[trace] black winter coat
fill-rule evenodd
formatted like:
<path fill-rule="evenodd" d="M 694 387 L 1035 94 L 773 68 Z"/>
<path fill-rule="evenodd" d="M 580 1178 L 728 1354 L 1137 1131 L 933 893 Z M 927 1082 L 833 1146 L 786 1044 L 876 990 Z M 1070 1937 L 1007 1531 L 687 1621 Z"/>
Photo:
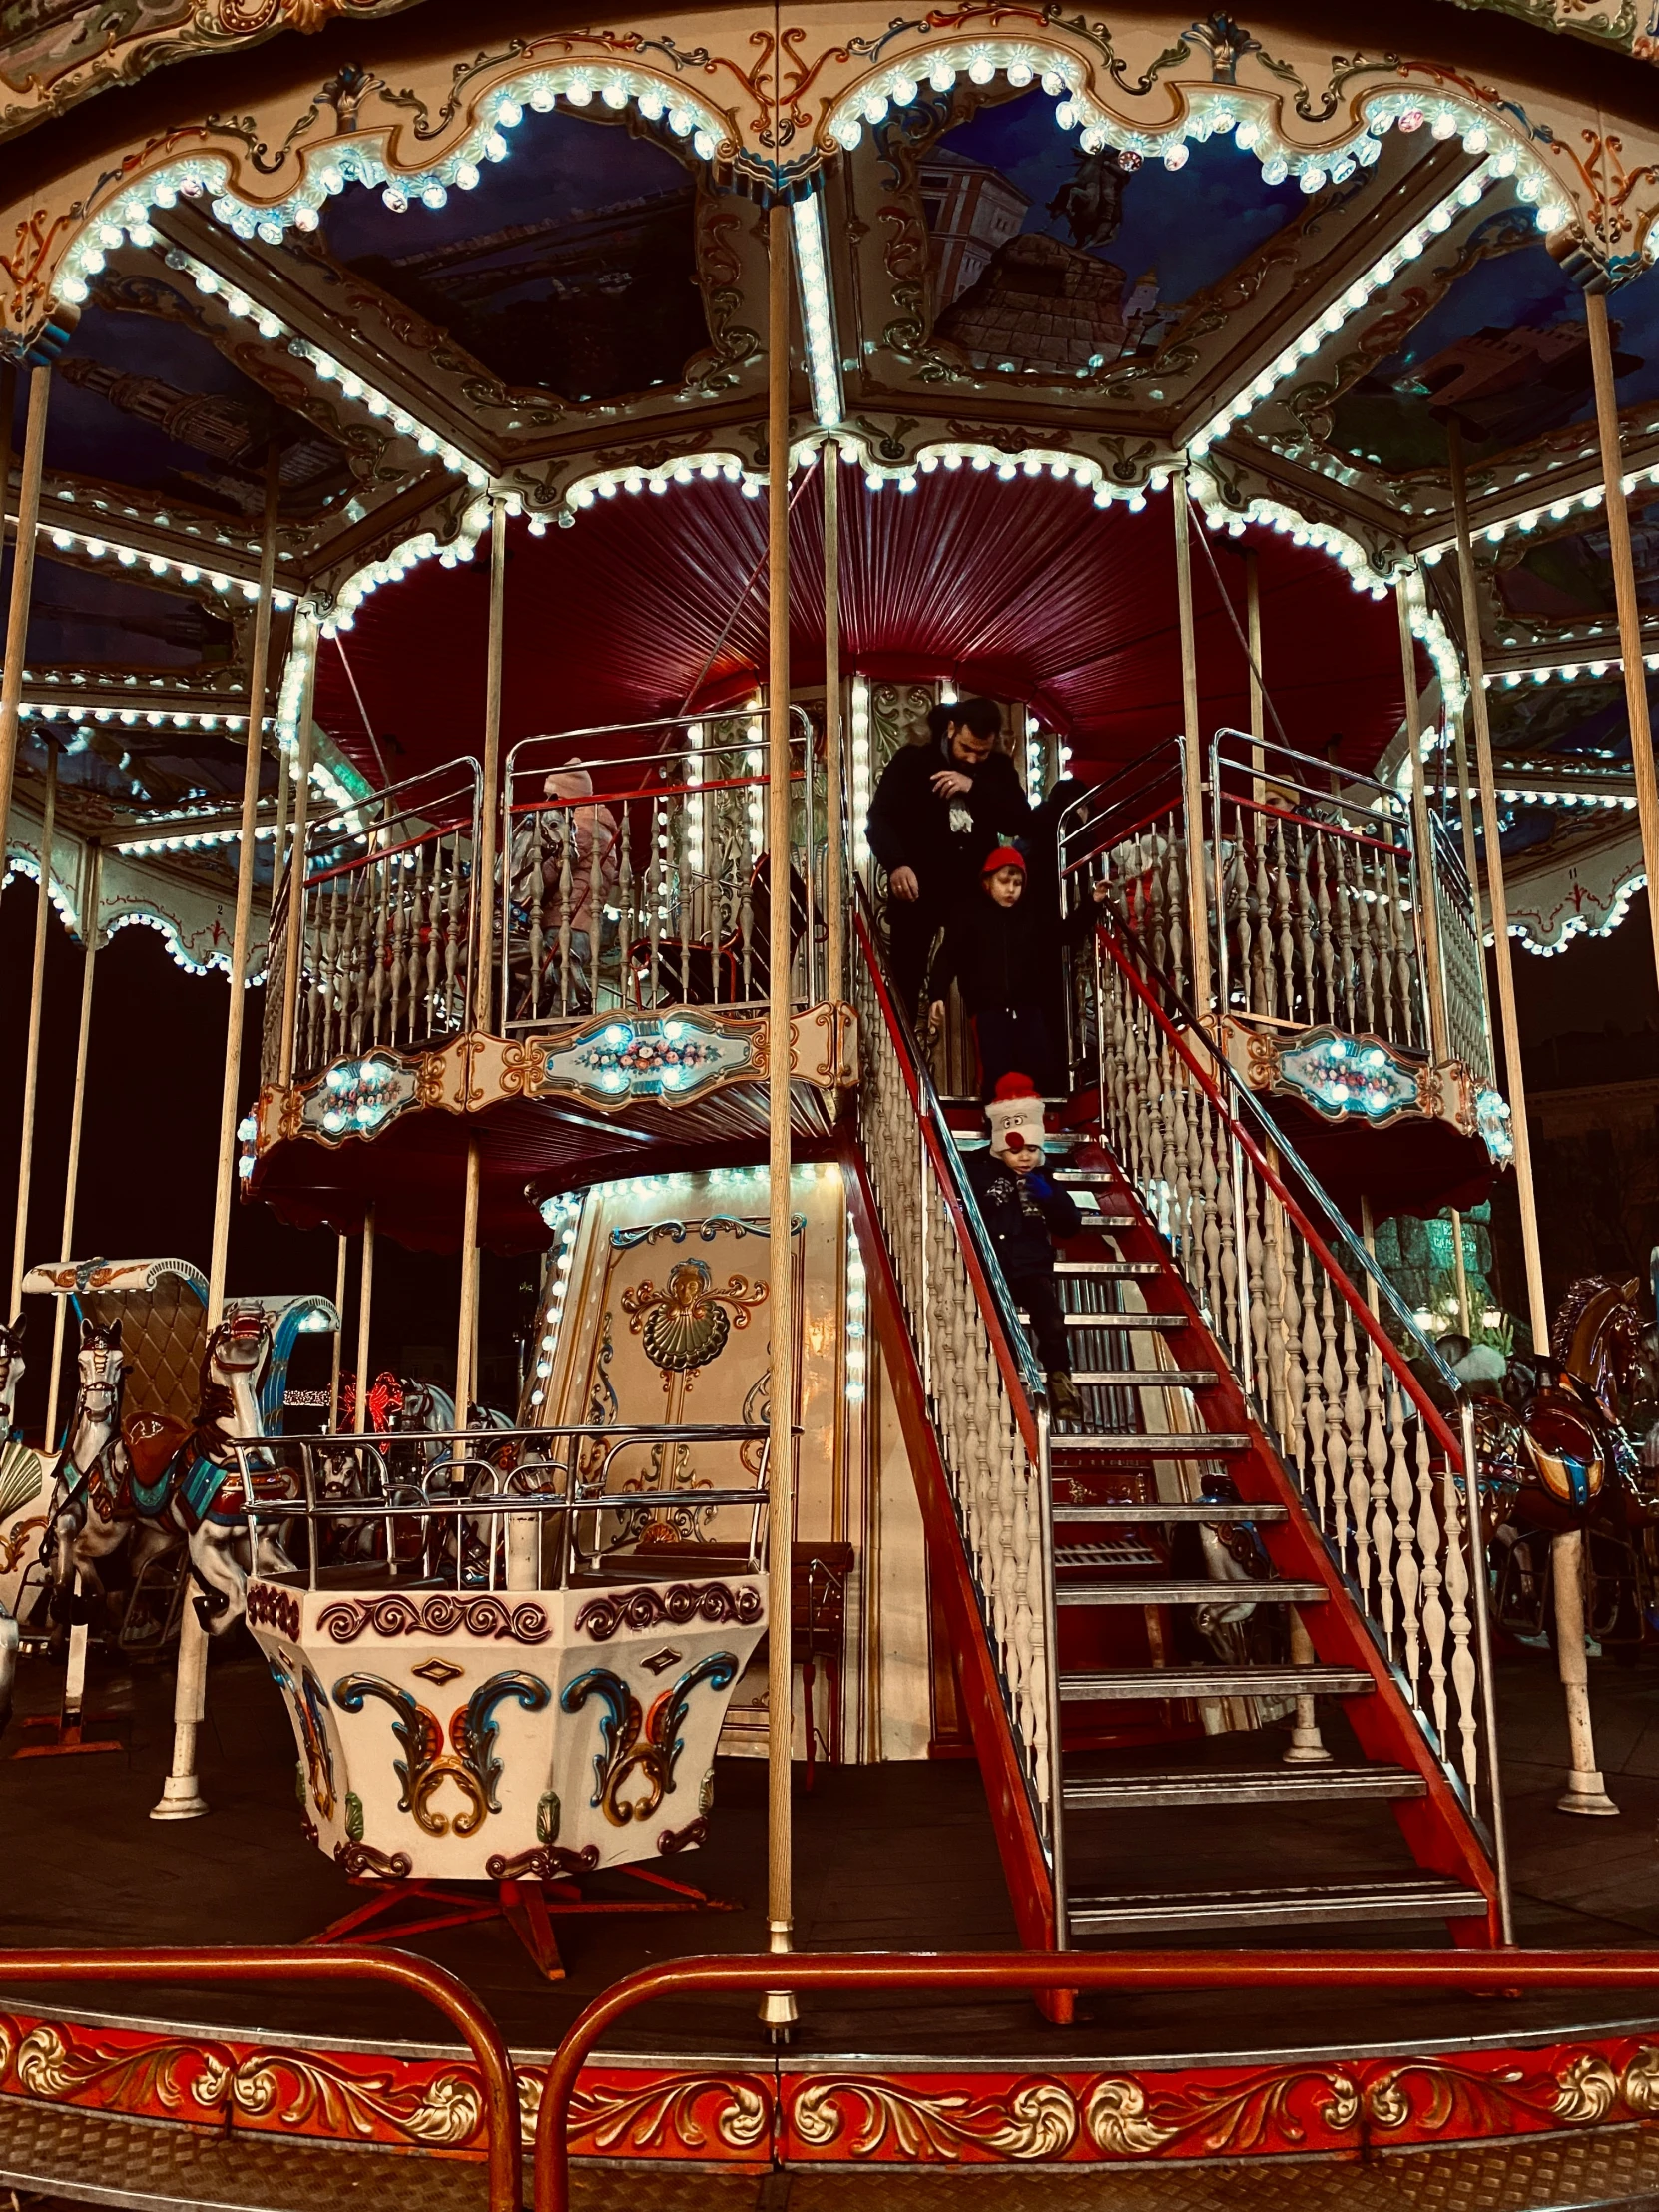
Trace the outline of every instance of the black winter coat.
<path fill-rule="evenodd" d="M 888 873 L 908 865 L 917 875 L 923 901 L 937 911 L 948 911 L 975 886 L 986 855 L 1024 830 L 1031 815 L 1011 757 L 996 751 L 971 771 L 948 758 L 942 744 L 906 747 L 894 756 L 881 775 L 868 813 L 866 834 L 872 853 Z M 939 797 L 932 789 L 930 779 L 945 767 L 973 776 L 973 790 L 956 799 Z"/>
<path fill-rule="evenodd" d="M 1052 919 L 1035 905 L 1030 888 L 1012 908 L 1001 907 L 982 886 L 958 906 L 941 941 L 929 974 L 925 997 L 928 1004 L 943 999 L 953 978 L 958 982 L 969 1015 L 1000 1008 L 1046 1012 L 1062 979 L 1057 945 L 1084 942 L 1098 917 L 1098 908 L 1088 899 L 1064 923 Z"/>
<path fill-rule="evenodd" d="M 963 1166 L 1005 1277 L 1050 1273 L 1054 1262 L 1053 1241 L 1074 1235 L 1081 1227 L 1081 1215 L 1070 1194 L 1053 1183 L 1045 1167 L 1020 1177 L 987 1151 L 965 1154 Z"/>

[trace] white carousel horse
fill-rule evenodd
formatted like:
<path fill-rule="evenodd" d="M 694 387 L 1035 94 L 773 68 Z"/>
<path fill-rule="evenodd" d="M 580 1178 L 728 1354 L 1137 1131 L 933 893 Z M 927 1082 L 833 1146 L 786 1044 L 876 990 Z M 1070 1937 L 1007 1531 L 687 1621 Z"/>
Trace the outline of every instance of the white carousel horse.
<path fill-rule="evenodd" d="M 274 1342 L 271 1320 L 262 1309 L 232 1307 L 210 1337 L 202 1365 L 200 1398 L 193 1423 L 162 1414 L 141 1414 L 120 1424 L 120 1323 L 103 1330 L 84 1324 L 81 1359 L 83 1386 L 61 1484 L 57 1589 L 63 1603 L 77 1570 L 84 1575 L 137 1531 L 133 1539 L 138 1563 L 185 1539 L 192 1576 L 201 1588 L 197 1612 L 211 1633 L 222 1634 L 245 1614 L 248 1573 L 288 1571 L 292 1564 L 271 1527 L 260 1525 L 247 1561 L 246 1485 L 269 1497 L 289 1494 L 264 1454 L 248 1453 L 246 1467 L 232 1440 L 264 1434 L 257 1388 Z"/>

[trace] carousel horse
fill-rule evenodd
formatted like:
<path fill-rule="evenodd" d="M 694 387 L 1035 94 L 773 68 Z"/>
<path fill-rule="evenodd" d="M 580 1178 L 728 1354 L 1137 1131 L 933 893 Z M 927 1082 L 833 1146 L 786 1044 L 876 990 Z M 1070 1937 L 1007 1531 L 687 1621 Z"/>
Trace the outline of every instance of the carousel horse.
<path fill-rule="evenodd" d="M 159 1527 L 138 1533 L 131 1511 L 125 1508 L 126 1462 L 121 1433 L 121 1410 L 125 1380 L 120 1319 L 106 1327 L 84 1320 L 77 1355 L 78 1385 L 63 1453 L 58 1465 L 48 1533 L 41 1550 L 51 1569 L 51 1609 L 56 1620 L 67 1621 L 73 1609 L 77 1575 L 92 1595 L 104 1596 L 103 1569 L 131 1540 L 135 1575 L 149 1561 L 177 1547 L 178 1533 Z"/>
<path fill-rule="evenodd" d="M 266 1525 L 258 1528 L 249 1565 L 243 1563 L 249 1485 L 260 1503 L 292 1497 L 291 1484 L 259 1453 L 246 1465 L 233 1440 L 263 1435 L 257 1385 L 272 1349 L 272 1325 L 263 1309 L 232 1307 L 210 1337 L 202 1363 L 199 1399 L 193 1421 L 151 1412 L 120 1422 L 120 1322 L 105 1330 L 83 1324 L 82 1366 L 84 1410 L 60 1480 L 56 1603 L 66 1605 L 77 1569 L 84 1575 L 132 1534 L 137 1564 L 184 1539 L 192 1578 L 199 1584 L 198 1615 L 211 1634 L 222 1634 L 245 1613 L 247 1574 L 292 1569 L 279 1539 Z"/>
<path fill-rule="evenodd" d="M 21 1440 L 16 1413 L 19 1388 L 26 1370 L 21 1348 L 27 1325 L 21 1316 L 8 1326 L 0 1323 L 0 1583 L 12 1575 L 47 1525 L 44 1503 L 38 1512 L 29 1511 L 46 1491 L 53 1463 L 49 1455 L 35 1450 Z"/>

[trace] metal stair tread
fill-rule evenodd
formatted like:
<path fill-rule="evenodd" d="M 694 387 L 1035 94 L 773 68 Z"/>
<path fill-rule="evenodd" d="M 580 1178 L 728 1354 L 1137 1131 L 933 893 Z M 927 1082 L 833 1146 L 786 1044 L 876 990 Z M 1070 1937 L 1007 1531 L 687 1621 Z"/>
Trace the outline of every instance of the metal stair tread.
<path fill-rule="evenodd" d="M 1072 1382 L 1078 1385 L 1105 1386 L 1206 1388 L 1216 1386 L 1221 1379 L 1215 1370 L 1199 1369 L 1151 1370 L 1121 1369 L 1081 1370 L 1072 1369 Z"/>
<path fill-rule="evenodd" d="M 1142 1604 L 1199 1605 L 1217 1602 L 1239 1603 L 1248 1592 L 1251 1603 L 1311 1605 L 1327 1602 L 1329 1593 L 1323 1585 L 1307 1581 L 1178 1579 L 1149 1578 L 1139 1582 L 1128 1580 L 1057 1585 L 1054 1597 L 1059 1604 L 1121 1605 Z"/>
<path fill-rule="evenodd" d="M 1073 1934 L 1174 1930 L 1241 1925 L 1289 1925 L 1337 1920 L 1486 1918 L 1487 1900 L 1480 1891 L 1441 1876 L 1378 1876 L 1371 1881 L 1287 1886 L 1283 1888 L 1102 1894 L 1071 1897 L 1068 1918 Z"/>
<path fill-rule="evenodd" d="M 1368 1800 L 1395 1800 L 1426 1795 L 1425 1778 L 1409 1769 L 1387 1765 L 1347 1766 L 1334 1764 L 1222 1769 L 1174 1769 L 1072 1777 L 1063 1782 L 1063 1802 L 1068 1813 L 1144 1807 Z"/>
<path fill-rule="evenodd" d="M 1283 1523 L 1290 1517 L 1285 1505 L 1199 1501 L 1113 1501 L 1086 1504 L 1056 1503 L 1051 1510 L 1055 1522 L 1100 1522 L 1124 1524 L 1177 1523 L 1219 1524 L 1240 1522 Z"/>
<path fill-rule="evenodd" d="M 1159 1277 L 1167 1272 L 1165 1262 L 1113 1259 L 1078 1259 L 1058 1258 L 1055 1263 L 1055 1273 L 1061 1276 L 1118 1279 Z"/>
<path fill-rule="evenodd" d="M 1155 1700 L 1172 1697 L 1214 1698 L 1233 1696 L 1360 1695 L 1374 1691 L 1374 1678 L 1365 1669 L 1332 1665 L 1182 1663 L 1170 1666 L 1111 1670 L 1061 1671 L 1059 1682 L 1061 1700 Z"/>
<path fill-rule="evenodd" d="M 1055 1432 L 1051 1436 L 1051 1448 L 1094 1451 L 1099 1453 L 1167 1457 L 1206 1457 L 1248 1451 L 1253 1439 L 1246 1433 L 1198 1430 L 1189 1432 Z"/>
<path fill-rule="evenodd" d="M 1181 1313 L 1160 1312 L 1105 1313 L 1100 1314 L 1077 1311 L 1065 1311 L 1064 1318 L 1066 1329 L 1091 1328 L 1118 1329 L 1171 1329 L 1192 1326 L 1189 1316 Z M 1020 1316 L 1022 1322 L 1029 1319 L 1023 1311 Z"/>

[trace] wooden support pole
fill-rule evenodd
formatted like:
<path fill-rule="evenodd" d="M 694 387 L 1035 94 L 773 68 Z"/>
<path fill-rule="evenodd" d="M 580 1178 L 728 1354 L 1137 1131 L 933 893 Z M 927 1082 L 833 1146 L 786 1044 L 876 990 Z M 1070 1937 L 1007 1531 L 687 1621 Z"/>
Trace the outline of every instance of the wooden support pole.
<path fill-rule="evenodd" d="M 56 830 L 58 744 L 55 732 L 47 735 L 47 776 L 42 818 L 41 860 L 33 943 L 30 997 L 26 1037 L 21 1130 L 10 1291 L 9 1315 L 16 1316 L 21 1310 L 22 1283 L 25 1270 L 38 1092 L 39 1066 L 47 941 L 51 912 L 52 855 Z"/>
<path fill-rule="evenodd" d="M 292 1083 L 295 1048 L 298 994 L 304 946 L 303 937 L 305 869 L 305 843 L 314 741 L 314 698 L 318 637 L 314 638 L 303 686 L 295 767 L 292 861 L 287 880 L 288 895 L 277 1072 L 277 1082 L 284 1087 Z"/>
<path fill-rule="evenodd" d="M 80 1160 L 83 1135 L 94 983 L 96 974 L 99 895 L 102 857 L 101 846 L 88 844 L 82 898 L 83 967 L 63 1212 L 59 1252 L 65 1262 L 73 1257 Z M 55 1451 L 63 1350 L 68 1300 L 60 1296 L 53 1301 L 54 1319 L 52 1361 L 48 1386 L 45 1441 L 47 1452 Z"/>
<path fill-rule="evenodd" d="M 793 1602 L 795 1330 L 792 1254 L 791 1127 L 792 997 L 791 950 L 789 512 L 791 329 L 791 219 L 789 207 L 776 201 L 769 212 L 769 679 L 770 747 L 768 801 L 769 904 L 770 1444 L 769 1449 L 769 1937 L 775 1954 L 793 1950 Z M 793 1991 L 767 1991 L 760 2014 L 774 2040 L 786 2040 L 798 2015 Z"/>
<path fill-rule="evenodd" d="M 1203 802 L 1203 769 L 1190 540 L 1191 521 L 1185 469 L 1179 469 L 1172 480 L 1183 704 L 1183 782 L 1192 1005 L 1198 1020 L 1205 1022 L 1211 1013 L 1212 974 Z"/>
<path fill-rule="evenodd" d="M 469 1142 L 466 1156 L 460 1260 L 461 1264 L 455 1394 L 456 1424 L 463 1429 L 468 1425 L 468 1409 L 476 1390 L 473 1368 L 477 1338 L 478 1274 L 477 1244 L 481 1169 L 480 1145 L 475 1137 Z"/>
<path fill-rule="evenodd" d="M 1627 502 L 1623 487 L 1623 458 L 1606 295 L 1592 292 L 1585 299 L 1604 484 L 1604 493 L 1638 815 L 1648 891 L 1648 907 L 1656 971 L 1659 976 L 1659 773 L 1656 769 Z"/>
<path fill-rule="evenodd" d="M 11 797 L 19 742 L 21 696 L 27 647 L 40 502 L 50 370 L 37 366 L 31 373 L 19 494 L 19 504 L 3 663 L 0 667 L 0 881 L 4 878 Z M 10 415 L 6 419 L 6 443 L 10 446 Z"/>
<path fill-rule="evenodd" d="M 1406 593 L 1406 580 L 1403 575 L 1395 585 L 1404 693 L 1404 714 L 1410 762 L 1410 800 L 1415 857 L 1415 894 L 1420 917 L 1420 942 L 1432 1064 L 1438 1066 L 1450 1057 L 1439 922 L 1438 888 L 1421 742 L 1420 704 L 1416 681 L 1415 648 Z"/>
<path fill-rule="evenodd" d="M 1471 717 L 1474 733 L 1494 958 L 1533 1348 L 1547 1355 L 1550 1343 L 1537 1217 L 1500 840 L 1500 824 L 1484 677 L 1484 666 L 1460 430 L 1454 416 L 1448 423 L 1448 443 L 1456 528 Z M 1590 1815 L 1617 1813 L 1596 1763 L 1587 1684 L 1583 1597 L 1583 1535 L 1574 1532 L 1553 1537 L 1551 1545 L 1557 1660 L 1565 1697 L 1569 1740 L 1569 1770 L 1559 1810 Z"/>
<path fill-rule="evenodd" d="M 342 1364 L 343 1319 L 349 1239 L 342 1234 L 337 1236 L 336 1272 L 333 1304 L 336 1316 L 342 1317 L 333 1334 L 327 1421 L 327 1432 L 335 1432 L 338 1427 L 339 1393 Z"/>
<path fill-rule="evenodd" d="M 259 591 L 250 677 L 236 899 L 206 1321 L 210 1336 L 223 1319 L 231 1219 L 237 1199 L 237 1134 L 256 857 L 256 826 L 262 766 L 278 514 L 280 452 L 273 425 L 267 458 Z M 182 1608 L 175 1697 L 175 1736 L 172 1763 L 161 1798 L 151 1811 L 152 1819 L 198 1818 L 211 1810 L 200 1788 L 197 1768 L 200 1728 L 205 1715 L 207 1631 L 189 1597 Z"/>
<path fill-rule="evenodd" d="M 365 1208 L 359 1271 L 355 1403 L 353 1418 L 353 1431 L 367 1436 L 372 1428 L 367 1394 L 371 1378 L 371 1325 L 374 1277 L 376 1227 L 374 1206 L 371 1201 Z M 341 1252 L 340 1273 L 343 1281 L 344 1256 Z"/>
<path fill-rule="evenodd" d="M 472 1027 L 488 1032 L 492 1021 L 496 899 L 495 894 L 496 835 L 499 803 L 504 607 L 508 517 L 504 503 L 497 501 L 492 506 L 485 719 L 482 754 L 482 784 L 477 866 L 477 951 L 473 989 Z M 590 917 L 590 963 L 594 1011 L 598 1008 L 597 968 L 601 916 L 596 913 Z"/>
<path fill-rule="evenodd" d="M 843 744 L 840 646 L 838 484 L 840 459 L 838 443 L 827 438 L 822 454 L 825 585 L 826 745 L 826 851 L 827 999 L 839 1003 L 844 993 L 844 888 L 842 876 L 843 822 L 848 814 L 843 786 Z"/>

